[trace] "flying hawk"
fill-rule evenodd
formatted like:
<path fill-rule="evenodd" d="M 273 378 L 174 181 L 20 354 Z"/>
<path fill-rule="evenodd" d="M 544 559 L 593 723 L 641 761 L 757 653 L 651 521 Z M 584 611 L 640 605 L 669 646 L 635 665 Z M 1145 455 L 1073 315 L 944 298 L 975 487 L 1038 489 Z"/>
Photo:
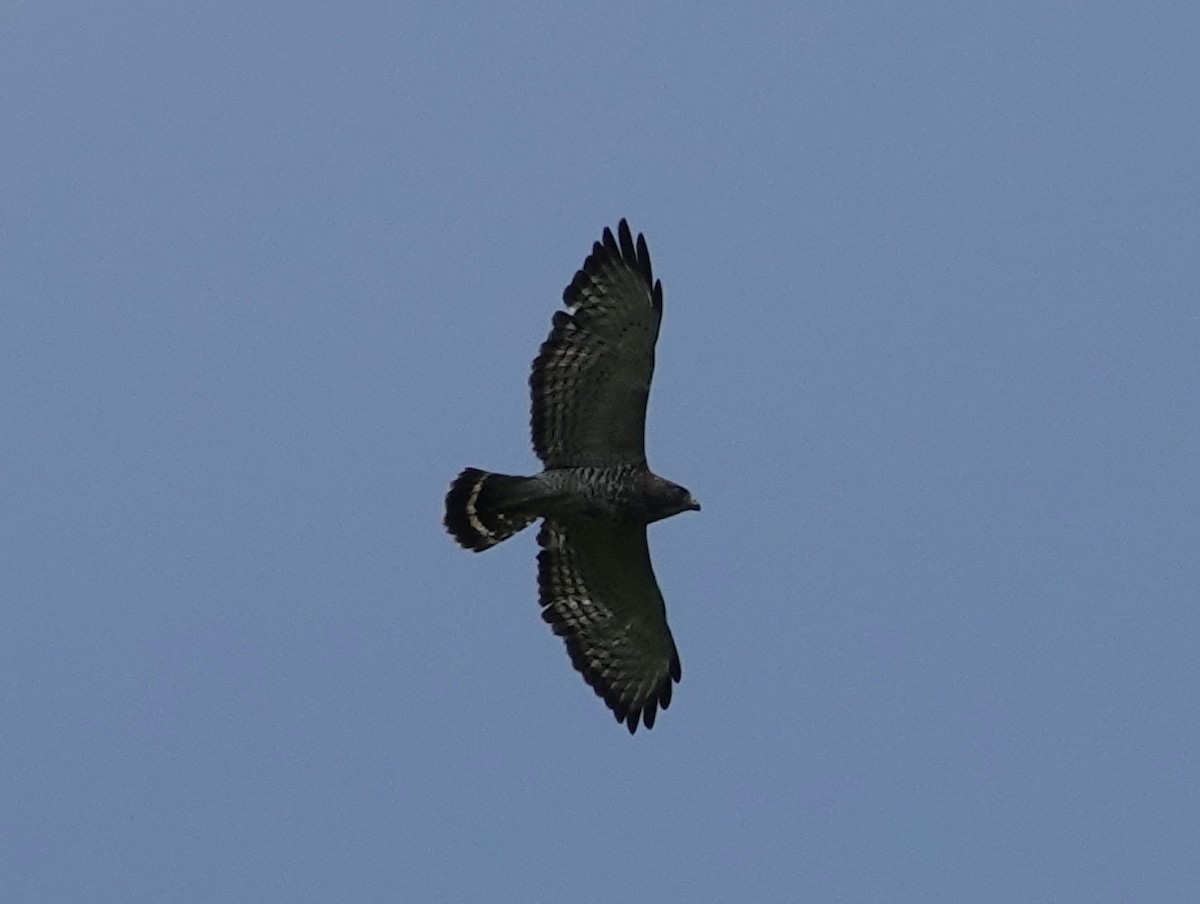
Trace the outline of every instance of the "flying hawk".
<path fill-rule="evenodd" d="M 460 545 L 476 552 L 489 549 L 540 518 L 538 580 L 542 616 L 564 640 L 573 665 L 632 734 L 641 723 L 651 729 L 659 707 L 666 709 L 681 674 L 680 660 L 666 620 L 665 605 L 650 562 L 646 525 L 701 506 L 686 489 L 655 475 L 648 468 L 644 444 L 645 417 L 663 305 L 662 284 L 653 278 L 647 244 L 640 233 L 635 243 L 625 219 L 620 220 L 616 238 L 608 227 L 562 296 L 568 310 L 554 313 L 551 332 L 532 365 L 532 444 L 545 469 L 534 477 L 507 476 L 468 467 L 452 484 L 446 498 L 445 527 Z"/>

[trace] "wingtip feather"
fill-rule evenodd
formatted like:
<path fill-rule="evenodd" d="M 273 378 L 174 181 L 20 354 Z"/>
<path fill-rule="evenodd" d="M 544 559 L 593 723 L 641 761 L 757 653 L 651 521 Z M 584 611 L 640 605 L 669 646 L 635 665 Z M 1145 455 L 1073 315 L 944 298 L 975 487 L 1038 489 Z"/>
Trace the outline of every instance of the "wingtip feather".
<path fill-rule="evenodd" d="M 637 239 L 637 258 L 647 285 L 653 285 L 654 283 L 652 266 L 647 244 L 643 234 L 639 233 Z"/>
<path fill-rule="evenodd" d="M 630 264 L 637 265 L 639 261 L 637 251 L 627 222 L 624 218 L 620 220 L 618 228 L 619 244 L 622 257 Z"/>

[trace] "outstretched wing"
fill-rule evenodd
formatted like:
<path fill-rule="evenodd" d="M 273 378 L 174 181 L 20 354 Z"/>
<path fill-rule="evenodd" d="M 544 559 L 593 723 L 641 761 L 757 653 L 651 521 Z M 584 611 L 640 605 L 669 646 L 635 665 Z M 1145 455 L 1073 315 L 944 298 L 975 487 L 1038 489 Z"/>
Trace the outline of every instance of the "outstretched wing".
<path fill-rule="evenodd" d="M 532 436 L 535 452 L 548 468 L 645 462 L 644 436 L 646 409 L 654 363 L 654 350 L 662 314 L 662 284 L 653 279 L 649 253 L 643 236 L 639 234 L 635 244 L 626 221 L 620 220 L 617 239 L 608 228 L 563 294 L 567 310 L 554 313 L 551 332 L 534 362 L 530 382 L 532 394 Z"/>
<path fill-rule="evenodd" d="M 641 722 L 648 728 L 653 727 L 658 708 L 666 709 L 671 701 L 673 684 L 681 679 L 681 664 L 667 623 L 664 603 L 652 569 L 645 527 L 605 523 L 590 523 L 568 527 L 545 520 L 539 534 L 539 593 L 543 617 L 564 640 L 573 665 L 632 734 Z"/>

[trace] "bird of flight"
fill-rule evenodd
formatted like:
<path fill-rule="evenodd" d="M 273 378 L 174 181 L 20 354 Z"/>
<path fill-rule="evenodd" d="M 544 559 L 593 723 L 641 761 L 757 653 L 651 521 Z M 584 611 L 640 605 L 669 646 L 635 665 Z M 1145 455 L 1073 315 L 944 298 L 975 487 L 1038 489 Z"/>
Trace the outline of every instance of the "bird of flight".
<path fill-rule="evenodd" d="M 632 735 L 641 723 L 651 729 L 659 708 L 666 709 L 681 675 L 680 660 L 666 620 L 665 605 L 651 565 L 646 525 L 701 506 L 687 490 L 650 472 L 645 455 L 645 418 L 663 306 L 662 283 L 654 279 L 645 238 L 639 233 L 635 244 L 626 220 L 620 220 L 616 238 L 608 227 L 563 294 L 567 310 L 554 313 L 551 332 L 532 364 L 532 444 L 545 469 L 533 477 L 508 476 L 468 467 L 454 480 L 446 497 L 445 527 L 461 546 L 477 552 L 489 549 L 540 518 L 538 580 L 542 617 L 564 641 L 573 665 Z"/>

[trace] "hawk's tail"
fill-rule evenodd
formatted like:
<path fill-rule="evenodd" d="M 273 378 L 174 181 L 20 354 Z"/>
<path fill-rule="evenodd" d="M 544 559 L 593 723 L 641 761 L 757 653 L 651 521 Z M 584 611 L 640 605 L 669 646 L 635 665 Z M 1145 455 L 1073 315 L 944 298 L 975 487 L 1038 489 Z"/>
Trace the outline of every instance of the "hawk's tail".
<path fill-rule="evenodd" d="M 486 550 L 515 534 L 536 520 L 535 516 L 512 510 L 527 496 L 519 490 L 530 483 L 529 479 L 487 472 L 469 467 L 454 480 L 446 497 L 446 511 L 444 523 L 448 531 L 461 546 L 474 551 Z"/>

